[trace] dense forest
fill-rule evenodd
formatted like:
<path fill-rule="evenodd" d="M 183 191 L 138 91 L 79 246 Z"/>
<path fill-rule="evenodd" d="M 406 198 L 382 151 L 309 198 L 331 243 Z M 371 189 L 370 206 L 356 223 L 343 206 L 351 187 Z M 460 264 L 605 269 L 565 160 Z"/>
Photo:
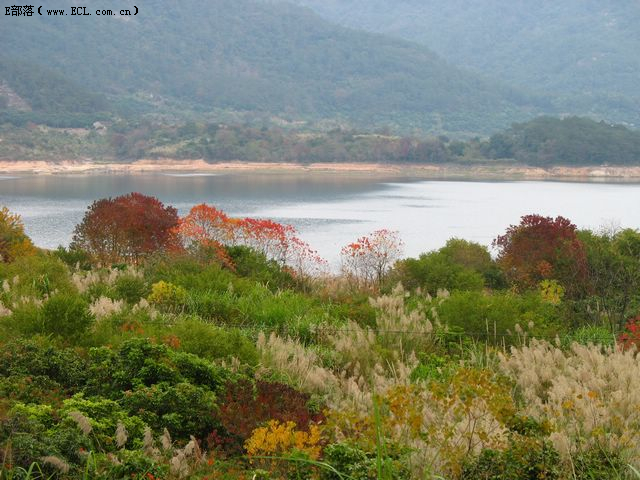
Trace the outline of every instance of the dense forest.
<path fill-rule="evenodd" d="M 173 126 L 147 121 L 106 122 L 85 129 L 51 128 L 32 124 L 22 117 L 11 117 L 13 124 L 0 125 L 0 159 L 15 160 L 83 160 L 89 158 L 97 161 L 128 162 L 140 159 L 203 159 L 211 163 L 226 161 L 309 163 L 345 163 L 352 162 L 390 164 L 458 164 L 462 165 L 518 163 L 524 165 L 546 167 L 558 165 L 575 166 L 606 165 L 640 165 L 640 132 L 579 117 L 558 118 L 542 117 L 525 123 L 515 124 L 509 129 L 485 139 L 455 140 L 446 136 L 430 137 L 417 136 L 407 137 L 393 135 L 388 132 L 367 133 L 343 129 L 311 132 L 281 127 L 240 125 L 194 122 Z"/>
<path fill-rule="evenodd" d="M 25 234 L 20 218 L 3 207 L 0 217 L 0 479 L 340 479 L 448 479 L 455 480 L 544 478 L 553 480 L 638 479 L 640 432 L 640 233 L 636 230 L 580 231 L 567 219 L 527 215 L 494 239 L 495 259 L 485 246 L 454 237 L 441 248 L 413 258 L 402 258 L 402 241 L 394 231 L 379 230 L 343 246 L 341 274 L 327 275 L 323 262 L 292 228 L 266 219 L 233 218 L 211 205 L 196 205 L 183 218 L 155 198 L 135 193 L 94 201 L 77 227 L 71 247 L 48 251 L 37 249 Z"/>
<path fill-rule="evenodd" d="M 640 92 L 637 87 L 637 73 L 640 69 L 640 35 L 636 26 L 640 21 L 640 10 L 635 2 L 567 0 L 561 2 L 541 0 L 534 3 L 516 0 L 292 0 L 298 4 L 308 6 L 328 19 L 343 25 L 417 42 L 427 46 L 455 65 L 469 67 L 489 78 L 499 79 L 526 91 L 549 94 L 555 107 L 561 112 L 596 115 L 602 118 L 639 125 Z"/>

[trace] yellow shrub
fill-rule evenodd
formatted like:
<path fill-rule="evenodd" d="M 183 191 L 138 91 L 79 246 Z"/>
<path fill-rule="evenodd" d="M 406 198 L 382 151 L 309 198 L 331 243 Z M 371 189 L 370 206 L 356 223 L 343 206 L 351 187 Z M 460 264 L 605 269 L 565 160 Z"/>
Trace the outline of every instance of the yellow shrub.
<path fill-rule="evenodd" d="M 267 426 L 255 429 L 250 437 L 245 443 L 245 447 L 249 456 L 276 456 L 285 455 L 294 452 L 301 452 L 306 454 L 310 458 L 315 460 L 319 458 L 321 451 L 320 440 L 321 442 L 321 433 L 319 427 L 315 425 L 311 425 L 308 432 L 296 430 L 296 424 L 290 421 L 285 423 L 281 423 L 275 419 L 268 422 Z"/>
<path fill-rule="evenodd" d="M 183 305 L 186 303 L 188 295 L 186 290 L 182 286 L 177 286 L 171 283 L 161 281 L 152 285 L 152 292 L 148 298 L 149 303 L 167 308 L 175 308 Z"/>

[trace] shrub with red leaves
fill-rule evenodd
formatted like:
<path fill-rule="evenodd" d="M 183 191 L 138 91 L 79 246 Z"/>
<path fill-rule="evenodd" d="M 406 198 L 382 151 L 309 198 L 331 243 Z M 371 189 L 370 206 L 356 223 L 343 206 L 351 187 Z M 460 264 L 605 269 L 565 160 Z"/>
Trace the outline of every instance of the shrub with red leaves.
<path fill-rule="evenodd" d="M 635 317 L 628 320 L 625 326 L 625 331 L 618 336 L 618 343 L 626 350 L 634 347 L 640 351 L 640 315 Z"/>
<path fill-rule="evenodd" d="M 296 429 L 306 431 L 312 423 L 320 423 L 325 417 L 320 413 L 312 412 L 308 405 L 310 396 L 284 384 L 259 381 L 254 383 L 248 380 L 241 380 L 227 385 L 226 392 L 218 411 L 215 415 L 217 419 L 222 426 L 221 430 L 212 432 L 208 439 L 210 446 L 228 453 L 238 453 L 242 451 L 245 440 L 249 438 L 254 430 L 268 421 L 273 419 L 282 422 L 292 421 L 296 423 Z"/>

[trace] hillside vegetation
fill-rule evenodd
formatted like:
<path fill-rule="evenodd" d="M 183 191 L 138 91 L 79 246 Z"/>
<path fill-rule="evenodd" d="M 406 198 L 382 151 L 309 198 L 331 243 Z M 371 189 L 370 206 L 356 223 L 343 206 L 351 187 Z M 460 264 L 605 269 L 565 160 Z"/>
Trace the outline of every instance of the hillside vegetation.
<path fill-rule="evenodd" d="M 558 111 L 579 114 L 592 114 L 610 121 L 640 124 L 639 110 L 640 96 L 636 80 L 640 67 L 640 33 L 636 26 L 640 21 L 640 10 L 636 2 L 570 0 L 559 2 L 548 0 L 533 2 L 515 0 L 293 0 L 298 4 L 308 6 L 321 15 L 343 25 L 394 36 L 426 45 L 455 65 L 466 66 L 491 77 L 528 90 L 550 93 Z"/>
<path fill-rule="evenodd" d="M 458 132 L 488 132 L 525 118 L 545 105 L 537 99 L 483 80 L 475 75 L 452 66 L 425 47 L 404 41 L 335 26 L 306 9 L 288 5 L 248 0 L 185 1 L 180 3 L 156 0 L 145 3 L 136 17 L 66 17 L 43 16 L 5 20 L 0 35 L 6 57 L 0 76 L 37 109 L 43 102 L 41 97 L 56 93 L 47 79 L 33 74 L 30 83 L 21 84 L 23 66 L 15 62 L 16 57 L 36 68 L 48 68 L 94 94 L 165 112 L 194 111 L 249 111 L 257 115 L 277 115 L 292 119 L 340 119 L 363 126 L 384 125 L 398 128 Z M 84 111 L 86 97 L 70 93 L 66 102 L 72 103 L 59 111 Z M 88 12 L 104 5 L 92 0 L 87 3 Z M 75 2 L 65 0 L 56 8 L 70 8 Z"/>
<path fill-rule="evenodd" d="M 348 480 L 455 480 L 544 478 L 557 480 L 632 479 L 640 460 L 640 282 L 640 232 L 631 230 L 601 232 L 579 231 L 568 219 L 527 215 L 496 238 L 497 258 L 492 258 L 485 246 L 453 238 L 440 249 L 401 261 L 402 243 L 395 232 L 379 229 L 342 248 L 342 273 L 332 277 L 323 272 L 323 263 L 292 228 L 266 219 L 232 218 L 211 205 L 197 205 L 184 217 L 154 198 L 134 193 L 93 202 L 76 228 L 72 247 L 42 252 L 26 237 L 20 218 L 0 208 L 0 478 L 31 480 L 273 479 Z"/>

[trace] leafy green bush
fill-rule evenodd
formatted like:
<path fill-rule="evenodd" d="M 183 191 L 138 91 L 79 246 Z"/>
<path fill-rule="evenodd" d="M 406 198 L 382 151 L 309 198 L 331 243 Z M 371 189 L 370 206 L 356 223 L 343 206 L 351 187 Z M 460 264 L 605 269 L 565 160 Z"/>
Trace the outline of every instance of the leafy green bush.
<path fill-rule="evenodd" d="M 128 304 L 133 305 L 137 303 L 149 294 L 149 289 L 144 279 L 133 275 L 122 275 L 116 279 L 114 286 L 114 295 L 115 299 L 120 299 L 125 300 Z"/>
<path fill-rule="evenodd" d="M 485 284 L 483 274 L 454 262 L 448 255 L 440 252 L 431 252 L 422 255 L 417 259 L 411 258 L 398 262 L 391 277 L 394 283 L 401 282 L 408 290 L 413 290 L 419 287 L 433 295 L 437 293 L 437 289 L 445 289 L 452 291 L 482 290 Z"/>
<path fill-rule="evenodd" d="M 43 317 L 43 324 L 42 333 L 47 333 L 61 336 L 67 339 L 76 339 L 84 335 L 92 324 L 94 320 L 93 316 L 89 310 L 89 305 L 82 297 L 70 294 L 56 294 L 48 299 L 43 305 L 42 311 Z"/>
<path fill-rule="evenodd" d="M 542 478 L 550 480 L 559 479 L 561 470 L 560 457 L 549 442 L 528 437 L 520 436 L 515 436 L 510 439 L 509 447 L 503 451 L 484 449 L 477 458 L 464 464 L 460 480 L 538 480 Z"/>
<path fill-rule="evenodd" d="M 251 248 L 244 246 L 227 247 L 227 252 L 234 263 L 236 273 L 241 276 L 250 278 L 255 281 L 268 286 L 270 289 L 275 290 L 281 288 L 289 288 L 293 287 L 295 283 L 293 278 L 289 272 L 283 270 L 279 264 L 273 260 L 268 260 L 265 255 Z"/>
<path fill-rule="evenodd" d="M 59 416 L 64 419 L 72 412 L 80 412 L 89 419 L 92 429 L 92 433 L 98 441 L 102 449 L 112 451 L 117 448 L 114 441 L 116 429 L 119 421 L 123 424 L 128 434 L 127 446 L 131 447 L 140 446 L 146 425 L 139 417 L 124 409 L 118 402 L 100 397 L 92 398 L 86 398 L 81 394 L 77 394 L 63 402 L 63 405 L 59 412 Z M 66 422 L 73 426 L 72 420 Z"/>
<path fill-rule="evenodd" d="M 254 343 L 244 336 L 241 331 L 234 329 L 223 329 L 212 325 L 195 318 L 183 318 L 169 331 L 179 339 L 179 350 L 196 355 L 202 358 L 213 360 L 235 357 L 244 364 L 256 365 L 258 361 L 258 354 Z"/>
<path fill-rule="evenodd" d="M 4 377 L 17 376 L 45 377 L 58 384 L 63 388 L 73 391 L 83 386 L 87 379 L 87 362 L 72 349 L 57 348 L 48 341 L 31 339 L 29 340 L 14 340 L 0 346 L 0 376 Z"/>
<path fill-rule="evenodd" d="M 12 314 L 7 317 L 0 318 L 0 326 L 9 333 L 15 335 L 31 335 L 43 333 L 43 314 L 41 305 L 34 301 L 22 301 L 13 305 Z"/>
<path fill-rule="evenodd" d="M 47 254 L 40 254 L 22 257 L 9 264 L 0 263 L 0 281 L 5 280 L 9 281 L 11 296 L 15 302 L 22 297 L 29 297 L 42 298 L 43 295 L 55 292 L 66 293 L 75 291 L 71 279 L 68 268 L 63 262 L 53 255 Z"/>
<path fill-rule="evenodd" d="M 105 347 L 90 349 L 90 362 L 88 370 L 89 379 L 87 389 L 90 393 L 116 399 L 120 398 L 123 392 L 142 386 L 150 386 L 163 382 L 173 385 L 183 382 L 188 382 L 205 387 L 213 391 L 219 390 L 227 380 L 227 374 L 224 369 L 194 355 L 174 351 L 165 345 L 151 343 L 148 339 L 134 338 L 125 341 L 115 350 Z"/>
<path fill-rule="evenodd" d="M 616 452 L 596 447 L 590 449 L 576 454 L 572 459 L 574 464 L 576 480 L 614 479 L 622 478 L 627 469 L 627 465 L 621 456 L 620 452 Z"/>
<path fill-rule="evenodd" d="M 482 292 L 475 292 L 455 292 L 436 307 L 442 324 L 457 328 L 466 335 L 471 335 L 477 339 L 487 339 L 501 344 L 504 339 L 507 344 L 517 340 L 516 323 L 531 336 L 540 336 L 552 338 L 563 330 L 560 319 L 560 309 L 556 306 L 542 300 L 539 294 L 535 292 L 522 295 L 518 295 L 508 292 L 499 292 L 489 295 Z M 529 323 L 533 323 L 533 328 L 529 328 Z"/>
<path fill-rule="evenodd" d="M 132 414 L 140 416 L 153 429 L 157 431 L 167 428 L 173 437 L 180 439 L 188 439 L 191 434 L 201 439 L 217 426 L 213 414 L 217 408 L 215 394 L 206 388 L 183 382 L 172 385 L 167 382 L 162 382 L 151 386 L 140 386 L 126 393 L 121 400 L 122 405 Z"/>

